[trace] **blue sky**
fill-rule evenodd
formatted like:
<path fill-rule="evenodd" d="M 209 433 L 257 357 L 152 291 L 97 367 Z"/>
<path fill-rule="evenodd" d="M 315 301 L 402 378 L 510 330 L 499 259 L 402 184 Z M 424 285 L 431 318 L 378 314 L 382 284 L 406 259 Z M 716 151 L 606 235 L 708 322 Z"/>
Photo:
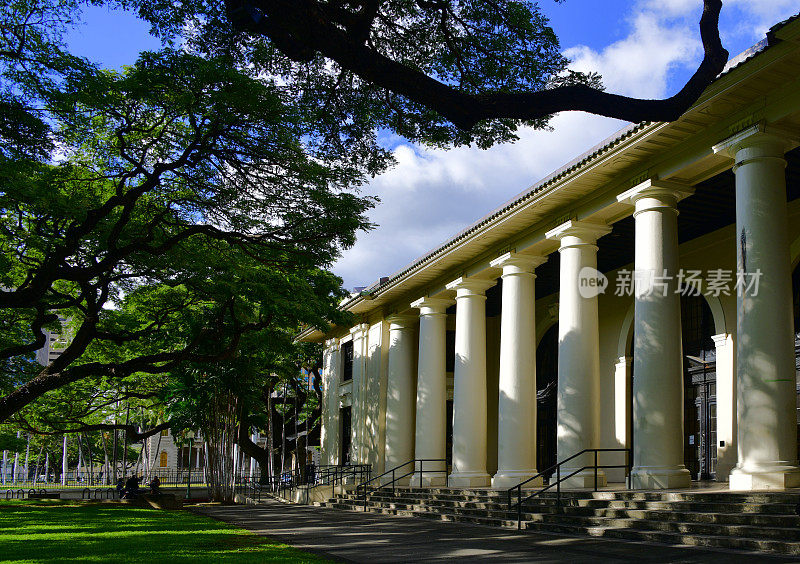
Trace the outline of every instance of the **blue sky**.
<path fill-rule="evenodd" d="M 519 141 L 484 151 L 468 147 L 449 150 L 433 150 L 407 143 L 401 139 L 387 139 L 399 165 L 373 180 L 363 191 L 382 199 L 370 216 L 380 227 L 360 236 L 355 246 L 344 253 L 333 269 L 343 278 L 345 287 L 364 286 L 394 272 L 441 243 L 477 219 L 622 127 L 622 122 L 571 111 L 554 117 L 551 131 L 521 130 Z M 600 71 L 608 91 L 640 97 L 664 97 L 676 92 L 693 72 L 702 56 L 697 27 L 702 5 L 701 0 L 567 0 L 561 4 L 552 0 L 539 0 L 575 69 Z M 149 35 L 149 27 L 131 14 L 100 7 L 86 7 L 82 23 L 66 37 L 72 51 L 113 69 L 134 62 L 140 50 L 160 48 L 159 42 Z M 723 42 L 732 57 L 760 40 L 770 26 L 800 10 L 797 0 L 725 0 L 720 26 Z"/>

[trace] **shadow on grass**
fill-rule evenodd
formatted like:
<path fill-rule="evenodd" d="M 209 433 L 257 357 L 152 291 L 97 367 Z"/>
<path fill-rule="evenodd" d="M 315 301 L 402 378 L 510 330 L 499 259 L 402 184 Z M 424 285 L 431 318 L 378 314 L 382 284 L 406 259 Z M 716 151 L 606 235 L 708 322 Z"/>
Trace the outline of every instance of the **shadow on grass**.
<path fill-rule="evenodd" d="M 124 562 L 154 561 L 163 562 L 245 562 L 320 562 L 320 558 L 266 538 L 257 536 L 231 525 L 184 511 L 166 511 L 109 504 L 19 500 L 15 502 L 0 502 L 0 554 L 4 562 L 27 561 L 47 562 L 80 561 L 84 560 Z"/>

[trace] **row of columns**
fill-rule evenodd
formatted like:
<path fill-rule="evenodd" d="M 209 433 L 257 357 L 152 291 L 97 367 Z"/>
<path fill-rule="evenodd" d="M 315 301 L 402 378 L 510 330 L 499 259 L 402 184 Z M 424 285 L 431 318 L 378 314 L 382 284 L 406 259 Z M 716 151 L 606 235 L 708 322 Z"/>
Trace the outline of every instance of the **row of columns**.
<path fill-rule="evenodd" d="M 786 218 L 784 141 L 757 127 L 714 148 L 735 158 L 738 268 L 746 275 L 761 271 L 759 294 L 737 294 L 737 348 L 738 464 L 730 476 L 733 490 L 800 486 L 797 463 L 794 347 L 788 231 Z M 446 286 L 455 293 L 456 319 L 452 469 L 450 485 L 462 487 L 510 487 L 536 474 L 535 268 L 547 258 L 508 253 L 491 262 L 491 266 L 502 269 L 503 286 L 500 352 L 497 473 L 491 479 L 487 472 L 487 417 L 485 293 L 496 281 L 462 277 Z M 641 276 L 635 285 L 633 420 L 635 438 L 631 482 L 636 489 L 688 487 L 691 476 L 683 463 L 683 360 L 681 344 L 680 298 L 676 286 L 679 266 L 677 204 L 694 190 L 680 183 L 650 180 L 620 195 L 617 200 L 635 207 L 635 271 L 669 277 L 665 292 L 653 276 Z M 415 458 L 438 461 L 423 463 L 423 486 L 444 484 L 446 390 L 446 311 L 453 299 L 426 296 L 410 304 L 420 316 L 399 315 L 390 317 L 390 336 L 386 438 L 386 469 Z M 599 447 L 600 407 L 599 324 L 596 293 L 591 291 L 591 278 L 597 267 L 597 239 L 612 230 L 605 224 L 569 221 L 545 235 L 561 245 L 557 430 L 558 459 L 562 460 L 585 449 Z M 592 462 L 589 455 L 571 460 L 561 475 L 577 472 L 569 484 L 584 487 L 594 485 L 594 471 L 577 471 Z M 418 367 L 414 372 L 414 332 L 419 318 Z"/>

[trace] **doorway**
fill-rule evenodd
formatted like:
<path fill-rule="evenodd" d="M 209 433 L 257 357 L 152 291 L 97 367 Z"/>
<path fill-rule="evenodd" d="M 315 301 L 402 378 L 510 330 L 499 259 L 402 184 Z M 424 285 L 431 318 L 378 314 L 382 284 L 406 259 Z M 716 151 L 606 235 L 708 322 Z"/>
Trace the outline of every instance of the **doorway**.
<path fill-rule="evenodd" d="M 537 411 L 536 439 L 537 451 L 537 467 L 540 472 L 546 470 L 557 464 L 557 391 L 558 361 L 558 324 L 555 324 L 544 334 L 538 346 L 536 357 Z M 551 471 L 545 478 L 550 479 Z"/>
<path fill-rule="evenodd" d="M 352 439 L 351 432 L 352 428 L 351 411 L 351 406 L 340 408 L 341 438 L 340 447 L 341 447 L 339 460 L 341 465 L 349 465 L 351 462 L 351 447 Z"/>
<path fill-rule="evenodd" d="M 717 449 L 717 441 L 716 364 L 716 349 L 712 336 L 715 331 L 713 315 L 704 297 L 700 296 L 682 296 L 681 303 L 682 337 L 684 373 L 684 461 L 694 480 L 712 480 L 716 478 Z"/>

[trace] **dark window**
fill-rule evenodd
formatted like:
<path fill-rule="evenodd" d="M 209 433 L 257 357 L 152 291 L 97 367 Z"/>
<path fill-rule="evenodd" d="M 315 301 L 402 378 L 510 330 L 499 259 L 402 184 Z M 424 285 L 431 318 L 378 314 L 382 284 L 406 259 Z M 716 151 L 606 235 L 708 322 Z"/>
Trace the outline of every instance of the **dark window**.
<path fill-rule="evenodd" d="M 351 460 L 351 434 L 352 430 L 351 413 L 351 406 L 340 408 L 341 441 L 340 444 L 341 448 L 340 455 L 340 464 L 350 464 Z"/>
<path fill-rule="evenodd" d="M 347 381 L 352 380 L 353 374 L 353 363 L 354 349 L 352 340 L 347 342 L 342 345 L 343 361 L 343 381 Z"/>

